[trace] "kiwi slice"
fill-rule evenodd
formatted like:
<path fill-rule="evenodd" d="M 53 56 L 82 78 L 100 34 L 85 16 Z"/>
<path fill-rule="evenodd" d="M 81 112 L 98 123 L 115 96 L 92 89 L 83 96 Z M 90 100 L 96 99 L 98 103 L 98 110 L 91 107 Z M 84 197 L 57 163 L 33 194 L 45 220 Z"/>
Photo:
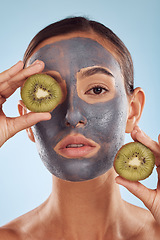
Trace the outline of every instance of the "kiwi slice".
<path fill-rule="evenodd" d="M 62 93 L 60 85 L 59 85 L 55 79 L 50 76 L 46 74 L 37 74 L 30 76 L 25 82 L 22 88 L 21 89 L 21 97 L 23 101 L 23 102 L 28 109 L 33 112 L 48 112 L 52 110 L 61 102 L 62 98 Z"/>
<path fill-rule="evenodd" d="M 121 147 L 117 154 L 115 158 L 114 165 L 114 167 L 117 173 L 122 177 L 128 180 L 133 181 L 137 181 L 142 180 L 150 176 L 153 170 L 155 163 L 155 159 L 154 155 L 151 151 L 151 150 L 141 143 L 139 142 L 131 142 Z"/>

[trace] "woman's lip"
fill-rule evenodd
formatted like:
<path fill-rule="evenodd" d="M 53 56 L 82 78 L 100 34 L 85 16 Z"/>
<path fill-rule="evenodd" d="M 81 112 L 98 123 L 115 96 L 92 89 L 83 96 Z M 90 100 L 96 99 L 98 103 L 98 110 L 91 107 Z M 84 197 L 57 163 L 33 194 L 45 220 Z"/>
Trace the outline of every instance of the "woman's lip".
<path fill-rule="evenodd" d="M 80 134 L 70 134 L 63 139 L 56 145 L 54 149 L 56 153 L 66 158 L 76 158 L 83 157 L 87 158 L 92 156 L 96 153 L 97 153 L 100 148 L 100 145 L 92 140 L 87 138 Z"/>
<path fill-rule="evenodd" d="M 73 144 L 82 144 L 88 146 L 94 147 L 96 145 L 93 143 L 94 142 L 86 138 L 82 135 L 69 135 L 67 136 L 58 143 L 59 147 L 59 149 L 62 149 L 67 147 L 68 145 Z"/>

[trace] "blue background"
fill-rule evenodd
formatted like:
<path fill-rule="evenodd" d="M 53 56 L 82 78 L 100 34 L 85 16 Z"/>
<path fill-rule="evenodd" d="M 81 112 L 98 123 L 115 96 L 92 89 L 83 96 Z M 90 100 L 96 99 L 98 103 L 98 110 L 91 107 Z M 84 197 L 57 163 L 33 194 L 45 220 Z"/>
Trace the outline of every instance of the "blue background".
<path fill-rule="evenodd" d="M 40 0 L 16 1 L 5 0 L 0 6 L 0 72 L 10 67 L 18 61 L 22 59 L 24 52 L 33 36 L 44 27 L 53 22 L 69 16 L 77 16 L 82 15 L 101 22 L 113 30 L 121 39 L 125 43 L 132 55 L 135 69 L 135 86 L 139 86 L 143 88 L 146 94 L 146 103 L 142 117 L 139 125 L 150 137 L 156 140 L 160 131 L 160 126 L 159 122 L 160 116 L 159 110 L 160 96 L 159 92 L 160 50 L 160 0 L 136 0 L 132 1 L 124 0 L 101 0 L 97 1 L 83 0 L 79 1 L 73 0 L 60 0 L 58 1 L 52 0 L 38 1 Z M 7 142 L 0 150 L 0 226 L 11 220 L 29 211 L 39 205 L 47 198 L 51 191 L 51 175 L 43 165 L 37 153 L 35 145 L 27 137 L 25 131 L 22 131 Z M 4 111 L 9 117 L 18 116 L 17 103 L 20 98 L 19 89 L 4 105 Z M 125 189 L 120 187 L 123 199 L 139 206 L 144 207 L 142 203 Z M 156 188 L 157 177 L 155 169 L 153 174 L 143 182 L 148 188 Z M 126 142 L 131 141 L 130 136 L 126 135 Z"/>

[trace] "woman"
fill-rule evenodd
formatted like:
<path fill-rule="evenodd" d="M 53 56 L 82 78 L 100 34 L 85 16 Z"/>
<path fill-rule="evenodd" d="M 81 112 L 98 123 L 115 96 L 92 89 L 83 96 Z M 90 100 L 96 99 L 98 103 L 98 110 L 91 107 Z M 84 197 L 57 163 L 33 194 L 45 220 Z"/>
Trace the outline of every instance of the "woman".
<path fill-rule="evenodd" d="M 138 182 L 132 183 L 117 176 L 113 168 L 113 163 L 116 152 L 123 145 L 125 132 L 130 133 L 134 141 L 140 141 L 151 149 L 155 155 L 158 175 L 160 160 L 160 140 L 156 143 L 143 133 L 137 125 L 144 107 L 144 91 L 140 88 L 133 89 L 133 69 L 131 56 L 121 40 L 110 30 L 101 24 L 78 17 L 63 20 L 49 26 L 36 35 L 29 45 L 24 57 L 24 63 L 20 62 L 0 75 L 0 102 L 1 106 L 14 91 L 23 84 L 26 78 L 36 73 L 42 73 L 51 75 L 60 83 L 63 93 L 63 101 L 50 113 L 29 113 L 21 100 L 18 106 L 20 117 L 12 119 L 6 117 L 1 108 L 0 124 L 1 128 L 1 145 L 20 130 L 26 129 L 30 139 L 36 142 L 41 159 L 53 177 L 52 193 L 46 201 L 37 208 L 2 227 L 0 231 L 0 239 L 56 239 L 74 240 L 79 239 L 99 239 L 103 240 L 134 239 L 159 239 L 160 233 L 160 198 L 159 181 L 156 190 L 149 190 Z M 121 184 L 143 201 L 149 211 L 132 205 L 122 200 L 120 194 L 118 184 Z M 34 124 L 37 124 L 31 129 Z"/>

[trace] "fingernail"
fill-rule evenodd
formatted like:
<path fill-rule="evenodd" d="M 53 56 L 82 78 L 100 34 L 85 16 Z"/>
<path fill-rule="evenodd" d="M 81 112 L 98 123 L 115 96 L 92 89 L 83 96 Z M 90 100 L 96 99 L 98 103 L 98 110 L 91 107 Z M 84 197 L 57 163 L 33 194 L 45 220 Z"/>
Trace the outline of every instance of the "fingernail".
<path fill-rule="evenodd" d="M 118 176 L 115 178 L 115 182 L 118 184 Z"/>
<path fill-rule="evenodd" d="M 138 131 L 137 128 L 138 127 L 134 127 L 132 131 L 137 132 Z"/>
<path fill-rule="evenodd" d="M 139 126 L 137 124 L 134 128 L 134 130 L 138 130 L 136 131 L 140 130 Z"/>
<path fill-rule="evenodd" d="M 38 60 L 34 61 L 31 65 L 31 66 L 39 64 L 40 65 L 44 64 L 43 63 L 42 61 Z"/>
<path fill-rule="evenodd" d="M 144 135 L 143 132 L 139 126 L 137 126 L 136 130 L 138 131 L 136 132 L 142 133 L 140 134 Z"/>
<path fill-rule="evenodd" d="M 143 133 L 143 132 L 139 127 L 139 131 L 142 135 Z"/>
<path fill-rule="evenodd" d="M 115 179 L 115 183 L 119 184 L 118 183 L 116 177 Z"/>

